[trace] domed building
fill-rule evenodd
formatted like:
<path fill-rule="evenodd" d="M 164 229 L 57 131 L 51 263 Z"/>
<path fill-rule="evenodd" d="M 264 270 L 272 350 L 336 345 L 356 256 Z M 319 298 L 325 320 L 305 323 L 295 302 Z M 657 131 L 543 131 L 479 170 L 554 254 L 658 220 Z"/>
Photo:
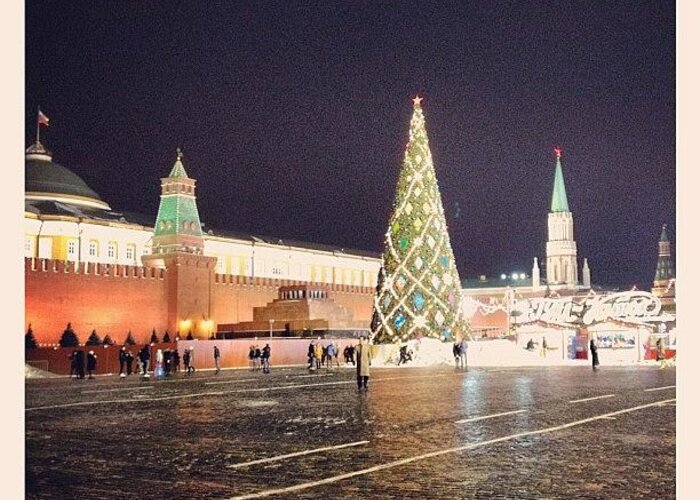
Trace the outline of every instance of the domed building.
<path fill-rule="evenodd" d="M 29 204 L 42 201 L 65 203 L 82 207 L 95 208 L 105 210 L 111 210 L 110 206 L 105 202 L 77 175 L 65 167 L 52 161 L 52 155 L 39 141 L 29 147 L 26 152 L 25 169 L 25 198 Z"/>
<path fill-rule="evenodd" d="M 195 192 L 195 180 L 186 175 L 183 156 L 179 151 L 169 175 L 161 179 L 162 194 L 159 214 L 140 214 L 115 210 L 81 178 L 68 168 L 56 162 L 46 147 L 38 141 L 25 150 L 25 203 L 24 232 L 26 320 L 40 343 L 56 343 L 67 323 L 71 323 L 82 342 L 93 329 L 120 342 L 130 332 L 139 343 L 148 341 L 152 330 L 208 338 L 217 331 L 217 325 L 252 321 L 254 307 L 261 307 L 276 298 L 279 287 L 312 284 L 324 286 L 337 304 L 348 309 L 358 321 L 371 316 L 372 298 L 380 261 L 379 254 L 215 229 L 199 221 Z M 276 329 L 289 331 L 284 317 L 275 322 Z"/>

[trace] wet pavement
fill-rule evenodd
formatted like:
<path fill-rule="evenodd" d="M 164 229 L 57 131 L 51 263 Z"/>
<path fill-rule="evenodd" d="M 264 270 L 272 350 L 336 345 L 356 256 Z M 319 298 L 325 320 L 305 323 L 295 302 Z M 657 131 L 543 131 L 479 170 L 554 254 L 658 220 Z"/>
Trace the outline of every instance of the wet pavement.
<path fill-rule="evenodd" d="M 587 367 L 552 367 L 548 368 L 473 368 L 466 372 L 448 368 L 386 368 L 373 370 L 368 392 L 357 392 L 353 369 L 339 368 L 310 373 L 302 368 L 274 369 L 270 375 L 242 370 L 204 372 L 158 381 L 153 379 L 102 377 L 93 380 L 35 379 L 26 381 L 26 496 L 33 499 L 269 498 L 405 498 L 550 499 L 675 498 L 676 370 L 653 367 L 609 367 L 594 373 Z"/>

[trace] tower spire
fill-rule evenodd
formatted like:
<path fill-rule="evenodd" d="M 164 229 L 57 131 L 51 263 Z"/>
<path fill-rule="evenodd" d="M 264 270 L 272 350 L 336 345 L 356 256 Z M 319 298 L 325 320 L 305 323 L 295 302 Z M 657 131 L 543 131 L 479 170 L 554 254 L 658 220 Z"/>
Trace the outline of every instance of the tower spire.
<path fill-rule="evenodd" d="M 568 203 L 561 164 L 562 149 L 559 147 L 555 147 L 554 150 L 556 157 L 555 177 L 554 181 L 551 207 L 550 212 L 570 212 Z"/>

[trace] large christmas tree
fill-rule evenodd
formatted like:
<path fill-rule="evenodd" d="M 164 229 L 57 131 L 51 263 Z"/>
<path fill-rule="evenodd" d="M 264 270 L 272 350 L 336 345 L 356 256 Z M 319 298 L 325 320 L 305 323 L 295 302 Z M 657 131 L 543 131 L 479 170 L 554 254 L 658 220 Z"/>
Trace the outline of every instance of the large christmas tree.
<path fill-rule="evenodd" d="M 403 166 L 399 176 L 393 211 L 385 238 L 383 257 L 383 282 L 379 284 L 374 301 L 374 311 L 372 324 L 373 342 L 378 343 L 401 342 L 418 337 L 432 337 L 447 341 L 470 334 L 460 311 L 461 287 L 448 234 L 443 208 L 431 155 L 420 98 L 416 97 Z"/>

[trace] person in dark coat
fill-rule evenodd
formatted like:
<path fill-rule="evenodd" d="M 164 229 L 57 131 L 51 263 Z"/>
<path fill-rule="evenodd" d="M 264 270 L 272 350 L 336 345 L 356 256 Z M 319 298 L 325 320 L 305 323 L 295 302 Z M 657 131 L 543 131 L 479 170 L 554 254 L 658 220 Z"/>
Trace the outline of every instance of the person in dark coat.
<path fill-rule="evenodd" d="M 172 368 L 172 350 L 166 348 L 163 352 L 163 361 L 164 373 L 166 377 L 170 375 Z"/>
<path fill-rule="evenodd" d="M 146 343 L 139 353 L 139 358 L 141 362 L 142 366 L 143 373 L 142 373 L 144 377 L 149 377 L 148 372 L 150 356 L 150 348 Z"/>
<path fill-rule="evenodd" d="M 77 376 L 77 365 L 76 360 L 77 350 L 73 350 L 70 356 L 69 355 L 70 365 L 70 377 L 73 378 L 73 376 Z"/>
<path fill-rule="evenodd" d="M 214 346 L 214 359 L 216 370 L 215 374 L 219 374 L 221 370 L 221 363 L 220 359 L 221 357 L 219 348 L 216 346 Z"/>
<path fill-rule="evenodd" d="M 249 358 L 249 364 L 252 372 L 255 370 L 255 363 L 254 359 L 255 355 L 255 348 L 252 344 L 249 349 L 248 360 Z"/>
<path fill-rule="evenodd" d="M 125 371 L 126 366 L 127 356 L 125 347 L 122 347 L 119 352 L 119 376 L 121 377 L 125 377 L 126 375 L 126 369 Z"/>
<path fill-rule="evenodd" d="M 88 377 L 89 379 L 93 379 L 93 373 L 96 369 L 97 360 L 97 356 L 95 355 L 94 351 L 90 350 L 88 353 L 87 358 L 87 365 Z"/>
<path fill-rule="evenodd" d="M 175 373 L 179 372 L 180 368 L 180 358 L 179 351 L 175 348 L 172 352 L 172 368 L 174 373 Z"/>
<path fill-rule="evenodd" d="M 254 357 L 254 371 L 256 371 L 260 369 L 261 363 L 261 358 L 262 354 L 261 350 L 259 346 L 255 346 Z"/>
<path fill-rule="evenodd" d="M 350 362 L 355 366 L 355 350 L 354 346 L 350 345 L 346 348 L 348 349 L 348 353 L 349 361 Z M 346 364 L 348 361 L 348 360 L 346 360 Z"/>
<path fill-rule="evenodd" d="M 187 375 L 191 374 L 190 373 L 190 355 L 189 350 L 186 349 L 183 354 L 183 363 L 184 369 Z"/>
<path fill-rule="evenodd" d="M 261 357 L 263 369 L 263 373 L 270 373 L 270 362 L 269 362 L 271 354 L 271 349 L 269 345 L 270 344 L 266 344 L 261 353 Z"/>
<path fill-rule="evenodd" d="M 594 339 L 590 339 L 590 346 L 589 348 L 591 353 L 592 367 L 593 370 L 596 371 L 599 364 L 599 360 L 597 351 L 597 347 Z"/>
<path fill-rule="evenodd" d="M 134 357 L 130 350 L 126 352 L 126 369 L 127 375 L 131 375 L 133 371 L 133 365 Z"/>
<path fill-rule="evenodd" d="M 308 369 L 310 370 L 314 370 L 315 368 L 315 346 L 313 341 L 311 341 L 309 345 L 308 350 L 307 356 L 308 358 Z"/>
<path fill-rule="evenodd" d="M 76 374 L 78 378 L 83 379 L 85 378 L 85 363 L 84 365 L 85 355 L 83 350 L 79 349 L 75 351 L 75 358 L 74 358 Z"/>

